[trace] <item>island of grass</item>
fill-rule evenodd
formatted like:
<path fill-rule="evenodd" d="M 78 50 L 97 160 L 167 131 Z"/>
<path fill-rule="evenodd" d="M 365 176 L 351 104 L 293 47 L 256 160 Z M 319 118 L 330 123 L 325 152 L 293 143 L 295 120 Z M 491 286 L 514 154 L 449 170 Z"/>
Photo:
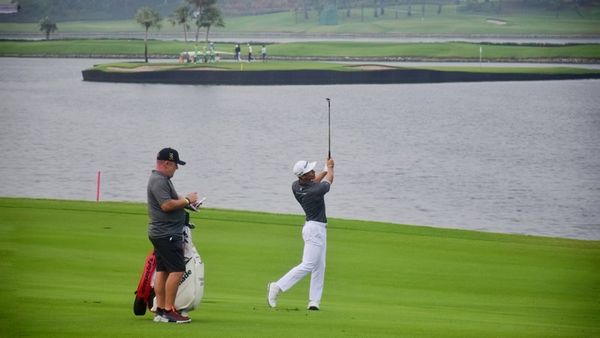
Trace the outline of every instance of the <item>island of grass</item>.
<path fill-rule="evenodd" d="M 600 71 L 587 69 L 564 67 L 501 67 L 496 68 L 486 67 L 399 67 L 380 64 L 349 64 L 322 62 L 278 61 L 258 62 L 227 62 L 194 64 L 194 63 L 179 64 L 174 62 L 168 63 L 146 63 L 134 62 L 101 64 L 82 71 L 83 79 L 87 81 L 133 83 L 189 84 L 212 85 L 320 85 L 365 84 L 430 83 L 459 82 L 552 80 L 579 79 L 600 79 Z"/>
<path fill-rule="evenodd" d="M 116 63 L 100 65 L 83 71 L 83 77 L 86 81 L 223 85 L 294 85 L 418 83 L 484 81 L 513 81 L 599 78 L 599 71 L 563 67 L 551 68 L 527 67 L 504 67 L 500 68 L 480 67 L 416 67 L 410 68 L 385 65 L 386 62 L 408 61 L 455 62 L 475 62 L 483 58 L 483 62 L 513 62 L 572 63 L 598 63 L 600 59 L 600 44 L 547 45 L 543 44 L 479 44 L 455 42 L 438 43 L 340 42 L 309 42 L 277 43 L 268 45 L 269 62 L 239 62 L 232 60 L 231 52 L 234 44 L 225 42 L 215 42 L 214 46 L 217 53 L 227 59 L 222 62 L 197 64 L 191 63 L 179 64 L 174 60 L 184 51 L 202 51 L 209 47 L 205 44 L 197 45 L 180 41 L 161 41 L 153 40 L 149 42 L 150 58 L 172 58 L 174 62 L 130 63 Z M 53 41 L 0 41 L 0 56 L 13 57 L 80 57 L 141 59 L 139 52 L 144 50 L 144 42 L 140 40 L 57 40 Z M 348 62 L 364 62 L 368 64 L 348 64 Z M 241 54 L 247 55 L 244 46 Z"/>

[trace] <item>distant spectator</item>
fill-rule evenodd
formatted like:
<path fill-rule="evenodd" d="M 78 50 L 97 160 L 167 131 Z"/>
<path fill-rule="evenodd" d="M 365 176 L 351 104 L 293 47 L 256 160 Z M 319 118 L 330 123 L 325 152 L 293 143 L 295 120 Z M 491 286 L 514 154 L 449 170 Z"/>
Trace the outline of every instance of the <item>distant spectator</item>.
<path fill-rule="evenodd" d="M 267 51 L 266 47 L 263 43 L 261 50 L 261 55 L 263 63 L 265 60 L 266 62 Z"/>
<path fill-rule="evenodd" d="M 248 45 L 248 62 L 251 62 L 253 58 L 252 55 L 252 47 L 249 42 Z"/>
<path fill-rule="evenodd" d="M 235 51 L 235 57 L 238 62 L 241 61 L 241 49 L 239 44 L 236 44 L 234 51 Z"/>
<path fill-rule="evenodd" d="M 210 62 L 212 63 L 216 62 L 216 57 L 214 43 L 212 42 L 210 42 L 209 47 L 210 58 Z"/>

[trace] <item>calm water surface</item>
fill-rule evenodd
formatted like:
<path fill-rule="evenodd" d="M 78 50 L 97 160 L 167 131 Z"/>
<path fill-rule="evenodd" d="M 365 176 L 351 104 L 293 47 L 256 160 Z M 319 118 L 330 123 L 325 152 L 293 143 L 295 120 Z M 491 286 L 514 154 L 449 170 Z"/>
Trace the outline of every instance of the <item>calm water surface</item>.
<path fill-rule="evenodd" d="M 301 210 L 291 195 L 292 165 L 298 159 L 324 160 L 327 152 L 327 96 L 332 99 L 332 152 L 336 162 L 336 180 L 327 198 L 329 216 L 500 232 L 600 240 L 600 80 L 568 81 L 329 86 L 210 86 L 83 83 L 80 70 L 107 60 L 39 59 L 0 58 L 0 141 L 5 153 L 0 165 L 0 196 L 15 196 L 95 200 L 97 171 L 102 171 L 102 200 L 144 201 L 147 180 L 157 151 L 164 146 L 175 147 L 189 164 L 179 170 L 173 180 L 180 194 L 195 190 L 208 197 L 206 206 L 300 214 Z"/>

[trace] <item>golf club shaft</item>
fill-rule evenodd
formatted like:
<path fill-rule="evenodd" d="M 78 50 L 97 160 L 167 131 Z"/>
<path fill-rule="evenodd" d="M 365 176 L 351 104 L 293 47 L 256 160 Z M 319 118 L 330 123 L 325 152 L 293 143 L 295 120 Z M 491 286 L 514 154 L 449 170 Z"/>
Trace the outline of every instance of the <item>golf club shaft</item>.
<path fill-rule="evenodd" d="M 328 106 L 328 159 L 332 158 L 331 157 L 331 123 L 330 104 L 330 100 L 331 99 L 327 98 Z"/>

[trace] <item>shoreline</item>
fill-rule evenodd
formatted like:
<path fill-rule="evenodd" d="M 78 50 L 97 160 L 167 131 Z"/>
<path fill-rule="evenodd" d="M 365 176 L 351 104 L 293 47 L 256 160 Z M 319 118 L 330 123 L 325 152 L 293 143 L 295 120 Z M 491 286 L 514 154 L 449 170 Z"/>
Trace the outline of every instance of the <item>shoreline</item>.
<path fill-rule="evenodd" d="M 458 71 L 446 71 L 422 69 L 383 69 L 348 71 L 306 69 L 292 70 L 267 70 L 249 71 L 202 69 L 195 69 L 191 71 L 184 69 L 162 69 L 132 72 L 118 71 L 105 71 L 97 69 L 87 69 L 82 71 L 83 81 L 100 82 L 128 83 L 184 84 L 193 85 L 250 85 L 254 86 L 269 85 L 339 85 L 362 84 L 398 84 L 468 82 L 506 81 L 536 81 L 559 80 L 600 79 L 600 73 L 571 74 L 511 73 L 476 72 Z"/>
<path fill-rule="evenodd" d="M 269 60 L 278 61 L 312 61 L 335 62 L 441 62 L 468 63 L 479 62 L 479 58 L 440 58 L 389 56 L 387 57 L 320 57 L 316 56 L 306 57 L 269 56 Z M 56 54 L 26 54 L 10 53 L 0 55 L 0 57 L 13 58 L 38 58 L 93 59 L 114 59 L 137 60 L 144 60 L 144 54 L 135 55 L 127 54 L 70 54 L 66 55 Z M 600 64 L 600 58 L 593 58 L 589 59 L 581 58 L 530 58 L 526 59 L 518 58 L 486 58 L 481 61 L 483 63 L 518 63 L 527 64 L 532 63 L 567 64 Z M 170 54 L 154 54 L 148 56 L 148 60 L 163 60 L 167 59 L 177 60 L 178 56 Z M 235 60 L 226 59 L 222 62 L 234 62 Z"/>

